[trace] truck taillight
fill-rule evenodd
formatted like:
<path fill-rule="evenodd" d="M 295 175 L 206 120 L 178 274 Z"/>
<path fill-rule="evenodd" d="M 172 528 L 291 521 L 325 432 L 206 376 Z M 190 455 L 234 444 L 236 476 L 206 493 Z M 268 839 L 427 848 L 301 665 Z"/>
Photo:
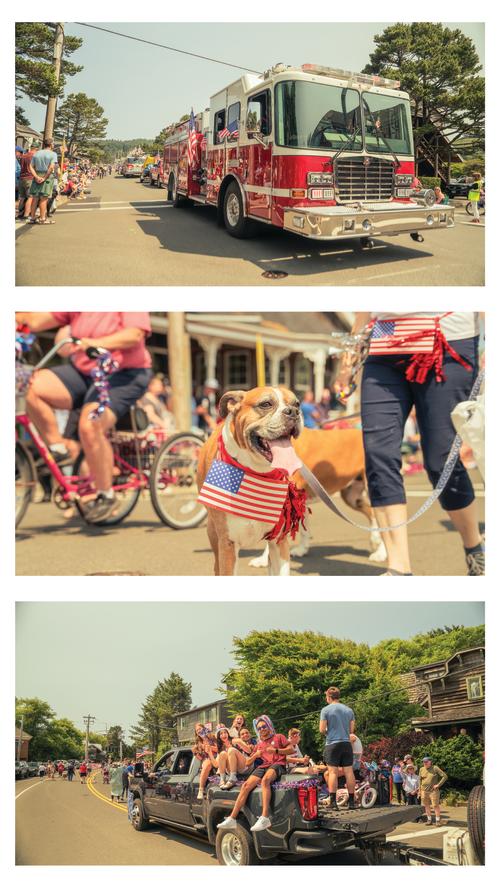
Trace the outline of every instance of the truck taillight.
<path fill-rule="evenodd" d="M 299 787 L 297 791 L 300 808 L 304 820 L 309 821 L 316 820 L 318 816 L 318 801 L 317 786 L 309 786 L 307 787 Z"/>

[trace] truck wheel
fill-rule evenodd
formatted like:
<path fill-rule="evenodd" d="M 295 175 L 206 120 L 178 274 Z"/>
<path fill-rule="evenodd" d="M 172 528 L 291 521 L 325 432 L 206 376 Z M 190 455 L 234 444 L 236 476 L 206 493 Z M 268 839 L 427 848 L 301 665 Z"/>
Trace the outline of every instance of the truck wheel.
<path fill-rule="evenodd" d="M 188 201 L 183 195 L 179 195 L 177 188 L 177 183 L 174 174 L 171 174 L 169 181 L 168 188 L 168 199 L 172 201 L 174 207 L 177 208 L 181 206 L 188 206 Z"/>
<path fill-rule="evenodd" d="M 246 866 L 259 864 L 259 860 L 256 854 L 251 833 L 242 824 L 238 824 L 236 828 L 227 830 L 218 830 L 216 838 L 216 854 L 220 865 L 227 866 Z"/>
<path fill-rule="evenodd" d="M 143 804 L 140 798 L 136 797 L 133 802 L 131 817 L 131 822 L 134 829 L 138 831 L 144 831 L 149 825 L 149 821 L 144 812 Z"/>
<path fill-rule="evenodd" d="M 485 857 L 485 789 L 483 784 L 472 788 L 468 798 L 467 809 L 467 824 L 475 854 L 482 865 L 484 865 Z"/>
<path fill-rule="evenodd" d="M 244 216 L 244 208 L 240 190 L 237 183 L 233 182 L 228 186 L 224 195 L 223 210 L 223 216 L 226 229 L 231 236 L 238 238 L 244 238 L 252 236 L 255 232 L 255 225 Z"/>

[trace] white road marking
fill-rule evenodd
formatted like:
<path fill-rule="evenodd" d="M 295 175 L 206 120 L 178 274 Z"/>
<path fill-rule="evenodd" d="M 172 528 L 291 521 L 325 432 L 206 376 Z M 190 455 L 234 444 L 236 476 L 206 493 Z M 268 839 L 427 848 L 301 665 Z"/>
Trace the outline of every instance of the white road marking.
<path fill-rule="evenodd" d="M 90 207 L 84 207 L 61 209 L 57 211 L 57 215 L 64 213 L 78 213 L 85 212 L 108 211 L 133 210 L 147 208 L 152 206 L 156 209 L 168 208 L 166 204 L 154 204 L 151 202 L 146 204 L 131 206 L 133 205 L 106 207 L 102 206 Z"/>
<path fill-rule="evenodd" d="M 117 204 L 126 204 L 130 205 L 133 203 L 131 201 L 126 199 L 118 201 L 101 201 L 97 199 L 89 199 L 84 202 L 83 206 L 87 206 L 89 204 L 98 204 L 102 206 Z M 150 201 L 146 201 L 144 202 L 152 204 L 165 203 L 158 199 L 154 199 Z M 75 210 L 79 208 L 78 206 L 75 206 Z"/>
<path fill-rule="evenodd" d="M 444 833 L 450 829 L 449 826 L 438 827 L 431 830 L 427 830 L 425 825 L 423 825 L 422 829 L 414 832 L 403 834 L 398 834 L 394 832 L 388 835 L 392 840 L 397 842 L 410 839 Z"/>
<path fill-rule="evenodd" d="M 485 224 L 483 223 L 475 223 L 471 221 L 463 221 L 459 220 L 460 224 L 465 225 L 473 225 L 476 227 L 480 227 L 485 228 Z"/>
<path fill-rule="evenodd" d="M 31 785 L 23 790 L 18 794 L 15 797 L 16 800 L 22 795 L 30 790 L 34 787 L 36 787 L 42 784 L 44 782 L 41 780 Z"/>
<path fill-rule="evenodd" d="M 422 270 L 419 268 L 412 269 L 406 269 L 401 271 L 370 276 L 363 278 L 363 281 L 369 281 L 373 280 L 399 276 L 405 275 L 411 273 L 416 273 Z M 441 265 L 434 265 L 426 267 L 426 271 L 433 271 L 439 269 Z M 359 279 L 351 279 L 344 283 L 351 284 L 355 284 L 359 283 Z"/>

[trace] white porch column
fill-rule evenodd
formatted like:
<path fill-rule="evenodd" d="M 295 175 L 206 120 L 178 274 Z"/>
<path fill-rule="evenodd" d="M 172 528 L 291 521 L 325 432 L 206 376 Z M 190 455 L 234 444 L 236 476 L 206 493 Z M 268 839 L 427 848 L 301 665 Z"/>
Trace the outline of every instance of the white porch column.
<path fill-rule="evenodd" d="M 222 345 L 222 341 L 212 337 L 196 335 L 195 337 L 202 348 L 205 356 L 206 378 L 216 378 L 217 354 Z M 219 381 L 222 387 L 223 380 Z"/>
<path fill-rule="evenodd" d="M 284 360 L 290 356 L 291 352 L 285 349 L 281 349 L 266 345 L 265 348 L 265 354 L 269 361 L 269 384 L 274 387 L 279 385 L 279 378 L 280 362 Z"/>
<path fill-rule="evenodd" d="M 304 356 L 313 363 L 314 383 L 314 392 L 315 400 L 318 401 L 321 399 L 322 391 L 325 385 L 325 374 L 326 360 L 328 356 L 328 352 L 323 349 L 320 348 L 316 349 L 304 351 Z"/>

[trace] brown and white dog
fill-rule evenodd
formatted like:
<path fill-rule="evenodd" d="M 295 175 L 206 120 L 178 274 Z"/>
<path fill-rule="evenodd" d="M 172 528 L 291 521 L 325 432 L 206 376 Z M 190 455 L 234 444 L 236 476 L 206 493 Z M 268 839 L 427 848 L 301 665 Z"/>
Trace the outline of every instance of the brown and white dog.
<path fill-rule="evenodd" d="M 330 496 L 339 492 L 345 504 L 366 517 L 372 529 L 368 539 L 371 551 L 370 561 L 383 562 L 386 558 L 386 550 L 377 526 L 373 509 L 370 504 L 366 483 L 362 434 L 360 429 L 336 429 L 322 430 L 304 428 L 300 437 L 294 444 L 294 449 L 300 460 L 311 470 Z M 308 554 L 311 538 L 306 526 L 299 529 L 299 539 L 291 551 L 292 556 L 302 557 Z M 316 500 L 299 472 L 293 477 L 297 488 L 307 490 L 309 505 Z M 250 561 L 250 566 L 257 568 L 266 567 L 268 563 L 267 545 L 262 554 Z"/>
<path fill-rule="evenodd" d="M 213 460 L 217 457 L 219 434 L 229 455 L 242 466 L 259 473 L 269 473 L 270 469 L 281 468 L 291 475 L 301 466 L 290 442 L 302 433 L 303 423 L 299 401 L 291 391 L 283 387 L 266 387 L 255 388 L 249 391 L 231 391 L 224 394 L 219 404 L 219 414 L 225 421 L 202 447 L 199 458 L 197 480 L 200 490 Z M 242 548 L 256 548 L 270 530 L 268 523 L 207 507 L 208 515 L 208 535 L 215 557 L 215 575 L 231 575 L 237 573 L 238 552 Z M 289 550 L 287 538 L 278 543 L 273 540 L 269 540 L 268 572 L 272 575 L 289 575 Z"/>

